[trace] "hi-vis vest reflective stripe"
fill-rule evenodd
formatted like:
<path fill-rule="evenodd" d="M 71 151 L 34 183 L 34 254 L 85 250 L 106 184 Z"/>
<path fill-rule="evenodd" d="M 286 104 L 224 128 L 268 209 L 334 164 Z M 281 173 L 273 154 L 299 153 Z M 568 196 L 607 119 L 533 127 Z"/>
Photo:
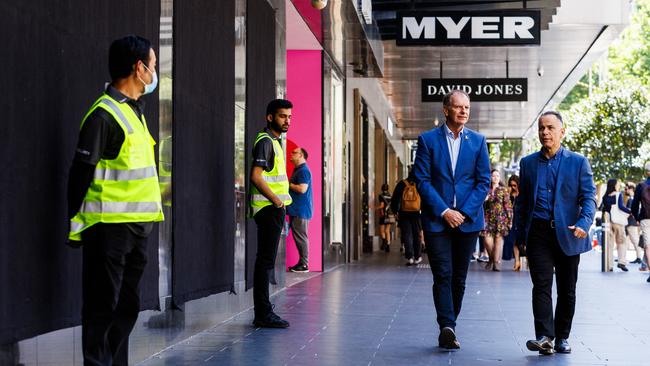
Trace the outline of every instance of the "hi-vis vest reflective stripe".
<path fill-rule="evenodd" d="M 274 164 L 273 169 L 269 172 L 264 170 L 262 174 L 263 179 L 268 185 L 272 192 L 274 193 L 284 202 L 285 206 L 292 204 L 292 199 L 289 193 L 289 183 L 286 170 L 284 154 L 280 144 L 277 140 L 270 137 L 268 133 L 264 132 L 260 132 L 257 136 L 254 145 L 258 143 L 261 139 L 267 138 L 272 140 L 274 151 Z M 251 184 L 250 196 L 250 202 L 253 216 L 264 207 L 274 204 L 258 191 L 255 185 Z"/>
<path fill-rule="evenodd" d="M 135 113 L 127 103 L 120 103 L 104 93 L 93 105 L 82 121 L 81 126 L 95 109 L 101 108 L 111 114 L 123 130 L 125 138 L 117 158 L 113 160 L 100 160 L 96 167 L 93 180 L 77 215 L 71 219 L 71 230 L 68 237 L 72 240 L 81 240 L 83 231 L 99 222 L 110 223 L 148 222 L 163 220 L 160 192 L 153 147 L 155 143 L 148 130 L 143 116 L 141 122 Z"/>

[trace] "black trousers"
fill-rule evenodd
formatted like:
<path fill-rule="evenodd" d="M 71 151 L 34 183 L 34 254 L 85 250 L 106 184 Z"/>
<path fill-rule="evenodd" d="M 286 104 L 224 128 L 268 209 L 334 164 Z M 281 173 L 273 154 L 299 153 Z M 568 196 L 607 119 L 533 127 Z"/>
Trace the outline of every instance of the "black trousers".
<path fill-rule="evenodd" d="M 408 259 L 416 259 L 420 257 L 421 250 L 420 235 L 421 227 L 419 214 L 414 214 L 407 212 L 400 212 L 399 219 L 399 225 L 402 243 L 404 244 L 405 250 L 405 257 Z"/>
<path fill-rule="evenodd" d="M 255 318 L 263 318 L 272 311 L 272 307 L 269 297 L 269 282 L 275 267 L 275 262 L 279 243 L 286 216 L 285 208 L 277 208 L 271 205 L 261 209 L 254 217 L 257 227 L 257 251 L 254 271 L 253 290 Z"/>
<path fill-rule="evenodd" d="M 576 296 L 576 287 L 580 255 L 566 256 L 559 245 L 555 230 L 551 225 L 550 221 L 533 219 L 529 233 L 526 247 L 530 273 L 533 285 L 532 296 L 535 331 L 536 337 L 545 336 L 556 338 L 568 339 L 570 333 L 575 310 Z M 553 275 L 555 271 L 557 302 L 554 316 L 553 311 L 552 295 Z"/>
<path fill-rule="evenodd" d="M 135 235 L 125 224 L 105 224 L 99 223 L 83 232 L 83 263 L 82 286 L 83 295 L 82 320 L 82 342 L 84 365 L 128 365 L 128 343 L 130 333 L 137 319 L 140 308 L 139 285 L 147 260 L 146 253 L 146 238 Z"/>

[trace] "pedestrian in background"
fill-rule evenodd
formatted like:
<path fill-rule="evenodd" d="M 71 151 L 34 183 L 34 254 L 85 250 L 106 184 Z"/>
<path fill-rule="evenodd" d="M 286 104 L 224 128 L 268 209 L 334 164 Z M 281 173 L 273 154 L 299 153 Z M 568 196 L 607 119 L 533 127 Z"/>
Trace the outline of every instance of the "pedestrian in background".
<path fill-rule="evenodd" d="M 485 267 L 489 271 L 500 271 L 503 252 L 504 238 L 508 233 L 512 225 L 512 207 L 507 189 L 501 185 L 499 170 L 494 169 L 491 172 L 491 180 L 490 189 L 483 205 L 485 213 L 485 227 L 480 234 L 484 239 L 485 246 L 489 259 Z"/>
<path fill-rule="evenodd" d="M 128 365 L 129 336 L 140 312 L 140 291 L 139 284 L 147 262 L 147 239 L 154 227 L 154 222 L 163 220 L 161 198 L 154 151 L 154 140 L 149 132 L 144 114 L 144 104 L 139 98 L 154 91 L 157 85 L 156 56 L 150 42 L 142 37 L 131 35 L 114 41 L 109 48 L 109 71 L 112 80 L 104 92 L 93 104 L 82 121 L 77 147 L 68 182 L 68 214 L 71 220 L 69 238 L 73 246 L 83 246 L 82 295 L 82 351 L 85 365 Z"/>
<path fill-rule="evenodd" d="M 617 250 L 618 262 L 617 267 L 626 273 L 628 271 L 626 258 L 627 246 L 625 232 L 625 226 L 628 222 L 628 218 L 631 212 L 624 204 L 622 195 L 619 191 L 620 186 L 617 179 L 608 179 L 606 191 L 602 198 L 601 209 L 604 218 L 605 213 L 610 214 L 610 227 L 607 238 L 609 245 L 608 244 L 607 257 L 611 266 L 614 262 L 613 254 L 615 246 Z"/>
<path fill-rule="evenodd" d="M 643 248 L 639 246 L 639 225 L 631 211 L 634 194 L 635 186 L 633 182 L 626 182 L 623 197 L 624 201 L 624 205 L 628 208 L 630 213 L 627 218 L 628 219 L 626 229 L 627 236 L 635 251 L 636 259 L 628 263 L 631 264 L 641 264 L 639 270 L 643 271 L 647 270 L 647 266 L 644 260 L 644 252 Z"/>
<path fill-rule="evenodd" d="M 521 265 L 521 258 L 525 256 L 525 247 L 520 246 L 516 241 L 517 235 L 517 229 L 513 218 L 508 236 L 504 238 L 504 242 L 510 242 L 510 247 L 512 247 L 515 262 L 513 267 L 513 271 L 520 271 L 522 266 Z M 515 208 L 516 199 L 519 194 L 519 176 L 513 174 L 508 180 L 508 184 L 510 196 L 510 201 L 513 207 L 512 209 L 514 214 Z"/>
<path fill-rule="evenodd" d="M 378 216 L 378 228 L 382 242 L 381 249 L 386 252 L 390 252 L 390 246 L 392 238 L 392 225 L 397 221 L 394 213 L 391 209 L 392 196 L 389 190 L 389 185 L 385 182 L 381 187 L 381 191 L 378 196 L 377 200 L 378 204 L 377 210 Z"/>
<path fill-rule="evenodd" d="M 313 209 L 312 184 L 312 175 L 307 163 L 308 153 L 304 148 L 298 147 L 292 151 L 290 161 L 295 165 L 290 181 L 290 194 L 292 198 L 292 204 L 287 207 L 287 214 L 289 215 L 291 231 L 300 257 L 297 264 L 289 268 L 291 272 L 309 272 L 308 263 L 309 247 L 308 228 Z"/>
<path fill-rule="evenodd" d="M 411 171 L 407 178 L 398 182 L 392 194 L 391 207 L 391 211 L 397 213 L 397 219 L 400 230 L 401 240 L 405 248 L 405 257 L 407 261 L 406 266 L 411 265 L 418 264 L 422 261 L 421 254 L 421 242 L 420 238 L 421 230 L 420 215 L 421 203 L 421 199 L 416 186 L 415 179 Z"/>
<path fill-rule="evenodd" d="M 644 167 L 645 168 L 646 180 L 640 183 L 636 186 L 631 210 L 636 220 L 640 224 L 640 228 L 643 247 L 644 245 L 646 264 L 650 259 L 650 162 L 647 162 Z M 646 280 L 650 283 L 650 275 Z"/>

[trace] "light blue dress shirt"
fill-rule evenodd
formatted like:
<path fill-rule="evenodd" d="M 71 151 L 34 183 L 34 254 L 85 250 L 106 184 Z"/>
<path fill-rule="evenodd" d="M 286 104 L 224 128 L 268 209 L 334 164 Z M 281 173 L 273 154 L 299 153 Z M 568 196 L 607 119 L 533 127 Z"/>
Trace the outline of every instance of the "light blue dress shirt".
<path fill-rule="evenodd" d="M 464 132 L 464 128 L 460 131 L 456 139 L 453 132 L 449 128 L 445 123 L 446 140 L 448 148 L 449 155 L 451 160 L 452 176 L 455 175 L 455 170 L 457 163 L 461 145 L 461 141 Z M 454 194 L 454 201 L 453 206 L 456 207 L 456 197 Z M 443 215 L 449 209 L 447 209 L 441 214 Z"/>

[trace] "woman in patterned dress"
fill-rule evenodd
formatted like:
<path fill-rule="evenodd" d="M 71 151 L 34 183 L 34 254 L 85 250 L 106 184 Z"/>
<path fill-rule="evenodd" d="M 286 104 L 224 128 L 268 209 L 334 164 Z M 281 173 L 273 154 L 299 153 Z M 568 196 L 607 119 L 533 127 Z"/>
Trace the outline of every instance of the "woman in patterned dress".
<path fill-rule="evenodd" d="M 484 203 L 485 221 L 485 228 L 480 235 L 484 237 L 485 246 L 489 256 L 489 260 L 486 266 L 486 270 L 501 271 L 501 260 L 503 249 L 503 239 L 508 233 L 512 224 L 513 213 L 508 190 L 500 184 L 500 172 L 494 168 L 491 172 L 491 187 Z"/>

